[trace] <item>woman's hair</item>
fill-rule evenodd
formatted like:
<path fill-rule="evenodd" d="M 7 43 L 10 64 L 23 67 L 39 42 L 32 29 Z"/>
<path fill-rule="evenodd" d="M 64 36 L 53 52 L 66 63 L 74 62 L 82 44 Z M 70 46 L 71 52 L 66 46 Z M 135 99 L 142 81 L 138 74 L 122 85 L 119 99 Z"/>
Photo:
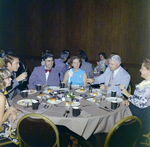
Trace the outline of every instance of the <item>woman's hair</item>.
<path fill-rule="evenodd" d="M 71 59 L 71 66 L 73 64 L 73 60 L 76 59 L 78 59 L 81 65 L 81 61 L 80 57 L 76 56 L 72 56 Z"/>
<path fill-rule="evenodd" d="M 143 60 L 144 65 L 146 68 L 146 69 L 150 71 L 150 58 L 147 58 Z"/>
<path fill-rule="evenodd" d="M 4 89 L 6 86 L 6 84 L 4 80 L 10 77 L 11 75 L 11 71 L 7 69 L 0 69 L 0 89 Z"/>
<path fill-rule="evenodd" d="M 12 63 L 16 57 L 17 60 L 18 59 L 20 58 L 14 56 L 8 55 L 7 54 L 4 58 L 4 66 L 7 67 L 7 63 L 13 64 Z"/>
<path fill-rule="evenodd" d="M 105 60 L 107 58 L 105 53 L 104 52 L 100 52 L 102 53 L 99 53 L 99 57 L 101 54 L 104 58 Z"/>

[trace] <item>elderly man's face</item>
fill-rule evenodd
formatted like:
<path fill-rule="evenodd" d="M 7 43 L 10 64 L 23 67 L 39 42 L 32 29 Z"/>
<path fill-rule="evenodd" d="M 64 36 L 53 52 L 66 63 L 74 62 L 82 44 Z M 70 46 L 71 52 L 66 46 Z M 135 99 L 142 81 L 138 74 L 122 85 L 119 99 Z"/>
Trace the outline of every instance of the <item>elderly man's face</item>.
<path fill-rule="evenodd" d="M 114 71 L 120 67 L 120 63 L 114 60 L 111 60 L 110 58 L 109 63 L 109 67 L 111 71 Z"/>
<path fill-rule="evenodd" d="M 53 58 L 51 57 L 47 58 L 45 61 L 45 65 L 46 69 L 51 69 L 53 65 Z"/>

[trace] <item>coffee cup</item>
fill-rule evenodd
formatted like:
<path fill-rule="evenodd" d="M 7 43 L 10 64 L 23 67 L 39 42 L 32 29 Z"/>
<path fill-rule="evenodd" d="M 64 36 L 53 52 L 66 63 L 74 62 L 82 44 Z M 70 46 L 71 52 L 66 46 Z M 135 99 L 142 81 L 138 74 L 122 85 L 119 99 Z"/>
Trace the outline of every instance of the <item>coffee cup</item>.
<path fill-rule="evenodd" d="M 111 97 L 116 97 L 116 91 L 114 90 L 112 91 L 111 92 Z"/>
<path fill-rule="evenodd" d="M 32 102 L 32 108 L 33 110 L 37 110 L 39 105 L 39 104 L 38 100 L 37 102 Z"/>
<path fill-rule="evenodd" d="M 63 82 L 60 83 L 60 88 L 64 88 L 65 87 L 65 83 Z"/>
<path fill-rule="evenodd" d="M 114 110 L 119 107 L 120 104 L 117 103 L 117 101 L 112 101 L 111 104 L 111 109 L 115 109 Z"/>
<path fill-rule="evenodd" d="M 21 90 L 21 95 L 23 98 L 27 98 L 28 96 L 28 91 L 27 90 L 23 90 L 22 92 Z"/>
<path fill-rule="evenodd" d="M 73 107 L 72 110 L 72 114 L 75 118 L 76 117 L 80 115 L 80 108 L 78 107 Z"/>
<path fill-rule="evenodd" d="M 37 91 L 40 91 L 41 89 L 41 84 L 36 84 L 35 87 Z"/>

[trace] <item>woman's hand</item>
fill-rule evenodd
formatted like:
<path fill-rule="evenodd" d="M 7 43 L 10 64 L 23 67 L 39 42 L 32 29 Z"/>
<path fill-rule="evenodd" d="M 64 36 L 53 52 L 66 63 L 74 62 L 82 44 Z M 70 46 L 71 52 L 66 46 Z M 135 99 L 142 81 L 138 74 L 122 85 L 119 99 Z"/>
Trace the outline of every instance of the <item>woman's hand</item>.
<path fill-rule="evenodd" d="M 88 83 L 94 83 L 95 81 L 95 79 L 88 78 L 86 81 Z"/>
<path fill-rule="evenodd" d="M 97 62 L 97 65 L 100 66 L 100 64 L 101 63 Z"/>
<path fill-rule="evenodd" d="M 131 95 L 130 92 L 129 94 L 124 85 L 120 85 L 121 91 L 122 93 L 128 97 Z"/>
<path fill-rule="evenodd" d="M 121 104 L 122 104 L 128 107 L 130 103 L 128 100 L 124 100 Z"/>
<path fill-rule="evenodd" d="M 17 113 L 14 111 L 13 111 L 10 116 L 10 121 L 14 122 L 17 118 Z"/>

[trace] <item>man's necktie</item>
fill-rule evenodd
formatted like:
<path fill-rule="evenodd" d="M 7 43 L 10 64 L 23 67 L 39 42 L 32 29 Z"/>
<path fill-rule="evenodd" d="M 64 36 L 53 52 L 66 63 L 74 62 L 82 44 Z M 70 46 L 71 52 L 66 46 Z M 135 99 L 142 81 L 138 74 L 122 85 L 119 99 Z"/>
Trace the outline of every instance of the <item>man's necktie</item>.
<path fill-rule="evenodd" d="M 51 74 L 51 69 L 47 70 L 49 69 L 45 69 L 45 73 L 47 73 L 49 71 Z"/>
<path fill-rule="evenodd" d="M 113 78 L 114 74 L 114 71 L 112 71 L 109 82 L 108 87 L 110 87 L 113 81 L 113 80 L 114 76 Z"/>

